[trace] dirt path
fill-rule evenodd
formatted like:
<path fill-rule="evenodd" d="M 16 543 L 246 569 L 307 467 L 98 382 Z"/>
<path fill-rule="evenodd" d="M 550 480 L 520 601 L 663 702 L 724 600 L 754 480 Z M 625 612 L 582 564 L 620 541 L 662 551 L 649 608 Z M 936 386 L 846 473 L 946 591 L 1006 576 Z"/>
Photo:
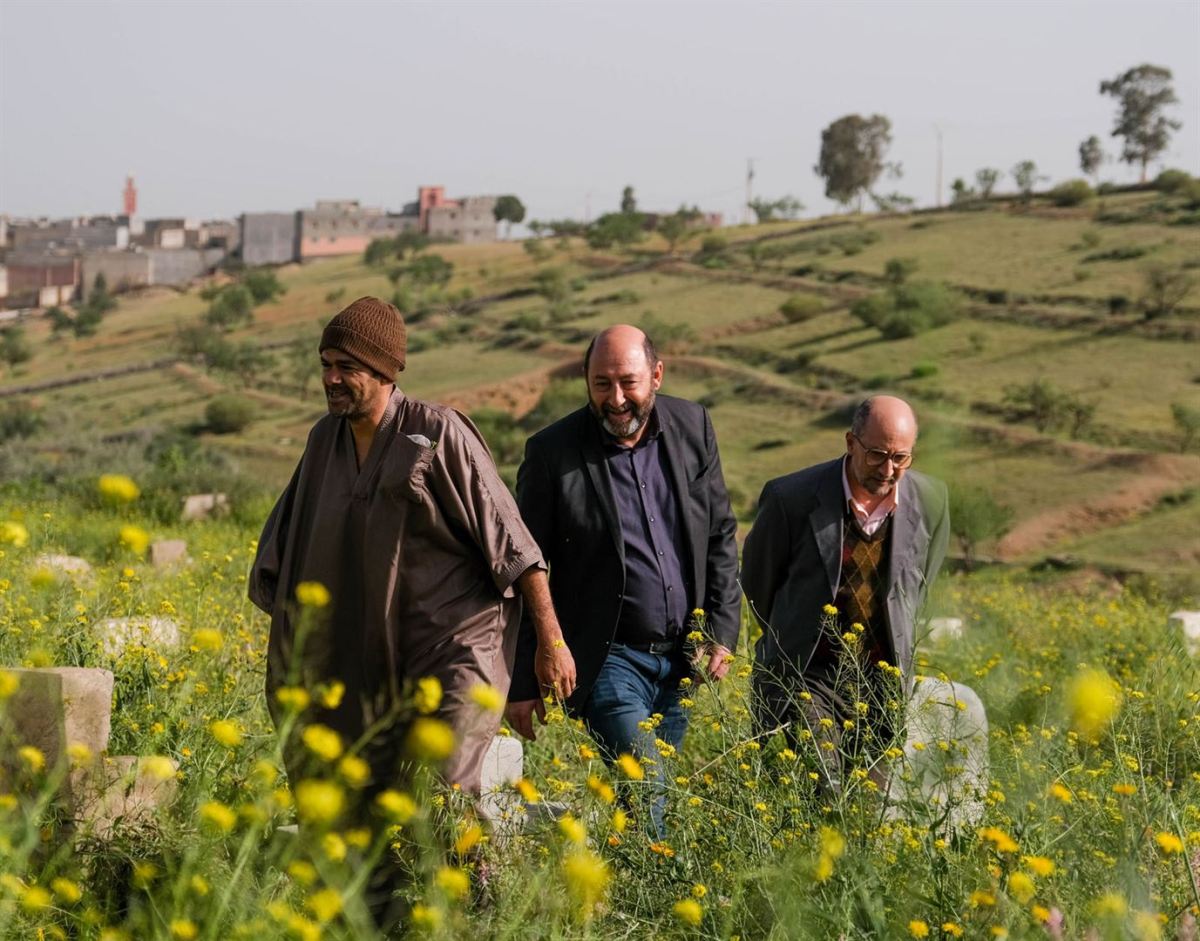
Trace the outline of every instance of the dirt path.
<path fill-rule="evenodd" d="M 1127 522 L 1153 509 L 1163 497 L 1200 482 L 1200 458 L 1193 456 L 1112 452 L 1104 462 L 1129 471 L 1135 475 L 1114 491 L 1072 502 L 1054 510 L 1042 513 L 1018 523 L 999 543 L 996 555 L 1002 560 L 1009 561 L 1052 549 L 1058 543 Z"/>

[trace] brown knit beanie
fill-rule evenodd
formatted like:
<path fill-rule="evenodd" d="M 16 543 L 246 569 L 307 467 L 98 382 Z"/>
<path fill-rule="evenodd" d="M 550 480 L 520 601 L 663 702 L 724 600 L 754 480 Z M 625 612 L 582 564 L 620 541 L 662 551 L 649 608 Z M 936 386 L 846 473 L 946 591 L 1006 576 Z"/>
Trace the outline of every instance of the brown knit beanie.
<path fill-rule="evenodd" d="M 354 301 L 332 318 L 323 331 L 318 351 L 335 348 L 348 354 L 389 380 L 405 368 L 406 350 L 406 331 L 402 316 L 396 307 L 375 297 L 365 296 Z"/>

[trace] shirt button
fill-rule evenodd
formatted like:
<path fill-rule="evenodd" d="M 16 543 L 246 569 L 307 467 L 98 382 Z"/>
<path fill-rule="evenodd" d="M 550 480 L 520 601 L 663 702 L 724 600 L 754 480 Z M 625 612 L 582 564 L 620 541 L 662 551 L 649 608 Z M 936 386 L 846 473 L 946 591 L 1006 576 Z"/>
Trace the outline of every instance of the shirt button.
<path fill-rule="evenodd" d="M 649 517 L 649 522 L 653 523 L 655 520 L 652 516 L 650 519 Z"/>
<path fill-rule="evenodd" d="M 658 554 L 661 557 L 665 554 L 661 551 L 659 551 Z"/>

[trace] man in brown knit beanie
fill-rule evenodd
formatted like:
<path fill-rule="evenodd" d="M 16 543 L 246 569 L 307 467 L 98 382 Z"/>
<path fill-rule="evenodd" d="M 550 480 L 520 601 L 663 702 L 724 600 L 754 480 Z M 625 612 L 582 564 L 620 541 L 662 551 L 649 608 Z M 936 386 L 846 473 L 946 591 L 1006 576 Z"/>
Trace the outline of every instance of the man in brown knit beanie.
<path fill-rule="evenodd" d="M 284 750 L 291 783 L 315 769 L 298 730 L 318 725 L 331 729 L 369 763 L 370 779 L 358 794 L 357 815 L 366 823 L 375 796 L 388 789 L 405 789 L 415 762 L 432 757 L 408 735 L 420 711 L 423 732 L 453 733 L 454 751 L 439 767 L 442 778 L 470 795 L 479 793 L 483 757 L 501 722 L 499 708 L 508 693 L 523 601 L 548 644 L 561 637 L 549 595 L 545 563 L 475 426 L 456 410 L 406 397 L 394 383 L 406 364 L 406 330 L 398 309 L 375 297 L 361 297 L 337 314 L 323 330 L 319 349 L 328 413 L 313 427 L 295 473 L 264 527 L 250 579 L 250 599 L 271 616 L 266 685 L 268 706 L 278 727 L 291 728 L 293 696 L 276 696 L 285 687 L 304 687 L 312 696 Z M 367 898 L 380 925 L 388 928 L 398 915 L 391 896 L 400 872 L 386 853 Z M 574 663 L 561 643 L 550 668 L 563 687 L 574 684 Z M 423 681 L 424 696 L 414 703 L 416 682 L 435 677 L 441 696 L 431 695 L 432 683 Z"/>
<path fill-rule="evenodd" d="M 899 705 L 911 690 L 916 623 L 945 555 L 949 533 L 948 495 L 944 484 L 911 468 L 918 429 L 915 414 L 904 400 L 880 394 L 859 405 L 846 436 L 846 455 L 768 482 L 761 493 L 757 518 L 745 541 L 741 578 L 743 590 L 764 633 L 757 645 L 753 687 L 756 723 L 763 732 L 784 726 L 790 739 L 815 739 L 827 786 L 840 787 L 847 760 L 872 765 L 900 730 Z"/>

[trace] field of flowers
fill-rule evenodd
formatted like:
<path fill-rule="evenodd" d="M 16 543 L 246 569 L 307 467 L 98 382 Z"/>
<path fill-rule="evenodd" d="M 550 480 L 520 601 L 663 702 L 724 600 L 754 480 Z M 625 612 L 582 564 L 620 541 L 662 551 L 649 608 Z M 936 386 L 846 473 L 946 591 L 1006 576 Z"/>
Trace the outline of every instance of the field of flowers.
<path fill-rule="evenodd" d="M 0 937 L 97 939 L 362 938 L 372 934 L 361 900 L 368 861 L 396 846 L 411 874 L 408 924 L 413 936 L 497 938 L 1197 938 L 1200 897 L 1200 668 L 1166 627 L 1167 606 L 1137 595 L 1084 593 L 1014 580 L 943 579 L 941 607 L 965 618 L 964 637 L 921 648 L 919 670 L 971 685 L 989 710 L 991 773 L 981 822 L 953 829 L 924 815 L 887 814 L 879 788 L 865 773 L 852 775 L 836 798 L 817 789 L 815 745 L 752 737 L 748 714 L 749 647 L 743 647 L 726 684 L 687 690 L 692 730 L 678 754 L 662 754 L 670 800 L 668 837 L 653 842 L 636 825 L 646 769 L 632 758 L 608 769 L 582 732 L 558 712 L 526 752 L 521 798 L 564 803 L 570 812 L 538 830 L 502 838 L 481 827 L 464 800 L 419 776 L 415 788 L 382 790 L 367 816 L 347 813 L 368 772 L 354 745 L 303 719 L 312 701 L 336 699 L 339 689 L 285 689 L 281 699 L 317 769 L 312 778 L 289 786 L 262 692 L 267 621 L 245 598 L 245 577 L 269 499 L 208 523 L 164 524 L 128 478 L 111 477 L 68 493 L 14 486 L 0 492 L 0 701 L 15 695 L 13 667 L 104 666 L 116 674 L 110 753 L 170 759 L 147 765 L 177 779 L 177 798 L 150 819 L 103 838 L 70 829 L 51 798 L 65 772 L 17 741 L 0 744 L 15 769 L 0 789 Z M 132 615 L 170 617 L 183 629 L 180 647 L 128 648 L 115 662 L 105 657 L 91 626 L 102 619 Z M 433 763 L 447 745 L 445 727 L 425 716 L 410 742 L 414 757 Z M 155 569 L 146 558 L 151 540 L 186 538 L 191 562 L 174 569 Z M 68 576 L 39 561 L 50 552 L 83 556 L 94 566 L 91 574 Z M 427 682 L 414 690 L 414 711 L 430 713 L 440 692 Z M 310 585 L 297 602 L 319 610 L 324 592 Z M 479 709 L 499 707 L 488 689 L 479 689 Z M 301 820 L 304 839 L 279 827 Z M 73 749 L 72 763 L 96 759 Z M 896 749 L 892 773 L 905 773 Z M 628 813 L 616 794 L 631 793 Z"/>

